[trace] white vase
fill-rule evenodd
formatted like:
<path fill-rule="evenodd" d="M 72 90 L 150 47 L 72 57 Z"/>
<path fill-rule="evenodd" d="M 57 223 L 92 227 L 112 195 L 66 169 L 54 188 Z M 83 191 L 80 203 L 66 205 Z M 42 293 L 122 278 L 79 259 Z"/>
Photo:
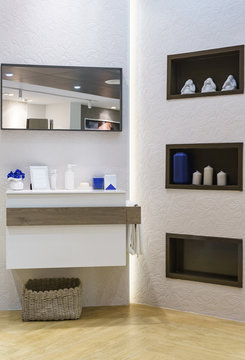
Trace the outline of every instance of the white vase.
<path fill-rule="evenodd" d="M 8 178 L 9 184 L 11 190 L 23 190 L 24 186 L 22 178 Z"/>

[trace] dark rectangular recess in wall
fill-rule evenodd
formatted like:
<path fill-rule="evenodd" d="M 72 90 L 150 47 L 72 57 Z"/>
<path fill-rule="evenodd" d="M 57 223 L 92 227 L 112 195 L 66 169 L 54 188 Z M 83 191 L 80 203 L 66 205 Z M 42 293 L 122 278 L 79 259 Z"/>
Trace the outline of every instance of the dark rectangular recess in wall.
<path fill-rule="evenodd" d="M 189 280 L 238 287 L 242 287 L 242 239 L 217 237 L 200 236 L 166 233 L 166 277 L 177 279 Z"/>
<path fill-rule="evenodd" d="M 167 100 L 175 99 L 204 96 L 227 95 L 243 93 L 244 91 L 244 45 L 192 52 L 180 54 L 168 55 L 167 62 Z M 201 93 L 201 89 L 205 80 L 211 76 L 217 87 L 217 92 Z M 229 75 L 233 75 L 237 83 L 237 89 L 229 91 L 221 91 L 223 84 Z M 188 79 L 192 79 L 196 87 L 196 93 L 181 95 L 181 90 L 185 83 Z"/>
<path fill-rule="evenodd" d="M 166 145 L 166 181 L 165 188 L 183 189 L 206 190 L 237 190 L 242 191 L 243 187 L 243 178 L 242 174 L 243 160 L 243 143 L 211 143 L 207 144 L 170 144 Z M 190 161 L 190 170 L 191 174 L 197 170 L 203 174 L 204 167 L 209 166 L 213 167 L 214 174 L 213 181 L 213 185 L 202 185 L 182 184 L 175 184 L 173 181 L 173 155 L 178 152 L 183 152 L 189 155 Z M 227 186 L 217 186 L 217 173 L 222 170 L 227 173 Z"/>

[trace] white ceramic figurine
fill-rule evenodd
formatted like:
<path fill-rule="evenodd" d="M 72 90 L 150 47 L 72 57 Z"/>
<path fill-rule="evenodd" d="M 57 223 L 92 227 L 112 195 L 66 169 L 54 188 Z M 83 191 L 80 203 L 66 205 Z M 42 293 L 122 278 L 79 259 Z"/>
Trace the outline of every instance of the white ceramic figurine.
<path fill-rule="evenodd" d="M 201 90 L 202 93 L 211 92 L 215 92 L 216 90 L 216 86 L 212 78 L 207 78 L 204 82 L 203 86 Z"/>
<path fill-rule="evenodd" d="M 181 94 L 191 94 L 195 93 L 195 89 L 196 89 L 194 84 L 192 80 L 190 79 L 188 79 L 185 83 L 182 89 L 181 90 Z"/>
<path fill-rule="evenodd" d="M 228 91 L 233 90 L 237 88 L 237 84 L 235 79 L 234 79 L 233 75 L 229 75 L 226 80 L 222 87 L 222 91 Z"/>

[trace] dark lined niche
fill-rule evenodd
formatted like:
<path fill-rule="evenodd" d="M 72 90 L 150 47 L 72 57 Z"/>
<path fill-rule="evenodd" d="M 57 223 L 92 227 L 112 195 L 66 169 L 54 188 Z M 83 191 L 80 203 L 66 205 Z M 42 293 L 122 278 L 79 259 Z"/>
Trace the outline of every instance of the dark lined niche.
<path fill-rule="evenodd" d="M 215 237 L 200 236 L 166 233 L 166 277 L 177 279 L 189 280 L 238 287 L 242 287 L 242 239 Z"/>
<path fill-rule="evenodd" d="M 167 100 L 193 97 L 238 94 L 244 92 L 244 45 L 243 45 L 229 47 L 180 54 L 168 55 L 167 62 Z M 205 80 L 210 77 L 213 79 L 217 87 L 217 92 L 201 93 L 201 89 Z M 223 85 L 228 76 L 229 75 L 233 75 L 237 83 L 237 89 L 230 91 L 221 91 Z M 196 93 L 181 95 L 181 89 L 188 79 L 192 79 L 196 87 Z"/>
<path fill-rule="evenodd" d="M 242 174 L 243 158 L 243 143 L 211 143 L 207 144 L 170 144 L 166 145 L 166 181 L 165 188 L 183 189 L 206 190 L 235 190 L 242 191 L 243 187 L 243 178 Z M 214 169 L 213 185 L 192 185 L 191 183 L 187 184 L 175 184 L 173 181 L 173 155 L 178 152 L 183 152 L 189 155 L 190 161 L 190 170 L 191 176 L 194 171 L 199 170 L 202 174 L 205 166 L 210 165 Z M 227 186 L 217 186 L 217 173 L 222 170 L 227 173 Z"/>

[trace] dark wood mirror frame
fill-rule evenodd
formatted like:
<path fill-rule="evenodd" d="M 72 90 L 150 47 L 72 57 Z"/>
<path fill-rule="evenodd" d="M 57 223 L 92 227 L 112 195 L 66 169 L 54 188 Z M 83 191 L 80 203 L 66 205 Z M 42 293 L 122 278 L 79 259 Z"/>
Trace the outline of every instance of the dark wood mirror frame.
<path fill-rule="evenodd" d="M 66 66 L 15 64 L 1 64 L 1 130 L 26 130 L 71 131 L 88 131 L 111 132 L 118 132 L 122 131 L 122 68 L 89 67 L 73 66 Z M 3 97 L 6 96 L 5 100 L 10 100 L 14 99 L 20 103 L 20 94 L 23 102 L 29 105 L 47 105 L 39 102 L 29 104 L 29 100 L 22 94 L 24 92 L 36 94 L 47 95 L 55 97 L 65 98 L 66 104 L 69 98 L 75 99 L 70 104 L 75 104 L 76 120 L 75 125 L 68 119 L 69 127 L 58 127 L 57 122 L 54 126 L 54 121 L 52 116 L 29 116 L 26 112 L 26 119 L 22 119 L 22 125 L 18 127 L 12 125 L 7 127 L 4 123 L 3 112 L 4 114 Z M 13 94 L 11 99 L 6 91 L 6 83 L 13 86 L 10 90 Z M 116 80 L 116 84 L 105 83 L 109 80 Z M 43 93 L 42 89 L 48 89 L 47 93 Z M 81 89 L 75 89 L 76 84 Z M 36 87 L 42 90 L 32 90 Z M 5 75 L 13 73 L 11 77 Z M 22 84 L 27 87 L 22 89 Z M 51 92 L 55 89 L 57 93 Z M 74 93 L 74 98 L 70 95 Z"/>

